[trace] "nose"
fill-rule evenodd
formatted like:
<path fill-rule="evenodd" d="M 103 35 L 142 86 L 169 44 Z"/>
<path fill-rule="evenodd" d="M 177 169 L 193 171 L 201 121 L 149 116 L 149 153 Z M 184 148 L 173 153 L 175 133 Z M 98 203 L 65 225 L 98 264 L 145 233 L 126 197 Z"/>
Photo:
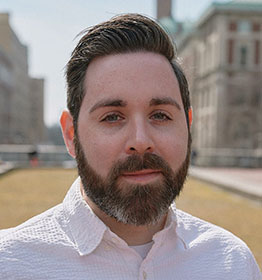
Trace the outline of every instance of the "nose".
<path fill-rule="evenodd" d="M 141 154 L 141 155 L 147 152 L 153 153 L 154 149 L 154 145 L 152 137 L 151 138 L 149 129 L 150 130 L 145 121 L 141 120 L 137 120 L 130 124 L 130 125 L 127 138 L 128 138 L 126 145 L 126 153 L 129 154 Z"/>

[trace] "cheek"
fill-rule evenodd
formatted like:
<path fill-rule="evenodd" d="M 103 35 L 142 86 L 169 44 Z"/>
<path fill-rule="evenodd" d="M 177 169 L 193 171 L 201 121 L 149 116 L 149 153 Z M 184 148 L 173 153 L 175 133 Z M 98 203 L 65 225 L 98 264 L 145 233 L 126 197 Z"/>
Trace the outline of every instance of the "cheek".
<path fill-rule="evenodd" d="M 188 147 L 188 132 L 186 131 L 180 130 L 175 136 L 173 135 L 169 135 L 167 136 L 163 135 L 162 140 L 162 148 L 160 152 L 162 157 L 168 162 L 174 171 L 175 171 L 179 168 L 186 158 Z"/>
<path fill-rule="evenodd" d="M 118 160 L 120 152 L 121 143 L 118 143 L 117 139 L 110 137 L 106 137 L 102 135 L 93 133 L 81 133 L 80 140 L 85 153 L 86 158 L 90 166 L 99 174 L 105 178 L 108 174 L 108 173 L 112 166 L 112 163 Z"/>

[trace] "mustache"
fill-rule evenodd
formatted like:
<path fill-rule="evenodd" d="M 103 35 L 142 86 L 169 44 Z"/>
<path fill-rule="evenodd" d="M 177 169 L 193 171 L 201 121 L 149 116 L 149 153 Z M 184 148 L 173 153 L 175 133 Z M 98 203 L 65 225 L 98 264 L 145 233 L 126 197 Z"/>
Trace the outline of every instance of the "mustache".
<path fill-rule="evenodd" d="M 155 154 L 147 153 L 145 153 L 145 154 L 141 156 L 136 154 L 130 156 L 124 160 L 116 162 L 113 166 L 110 177 L 116 178 L 122 175 L 123 173 L 128 172 L 135 172 L 140 171 L 146 169 L 152 169 L 159 170 L 164 174 L 169 174 L 173 173 L 167 162 L 159 156 Z"/>

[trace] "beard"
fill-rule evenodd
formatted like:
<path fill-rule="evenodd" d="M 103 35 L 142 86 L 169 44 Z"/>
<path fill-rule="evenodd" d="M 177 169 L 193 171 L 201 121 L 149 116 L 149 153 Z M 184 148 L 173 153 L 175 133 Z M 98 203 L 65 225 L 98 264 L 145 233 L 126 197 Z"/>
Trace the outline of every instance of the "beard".
<path fill-rule="evenodd" d="M 169 207 L 182 190 L 187 175 L 190 158 L 190 140 L 188 143 L 188 149 L 186 158 L 177 171 L 173 172 L 168 163 L 160 157 L 154 154 L 146 153 L 142 156 L 135 154 L 130 156 L 124 160 L 113 163 L 112 167 L 106 178 L 103 178 L 89 165 L 78 137 L 75 137 L 75 142 L 76 158 L 79 176 L 80 176 L 85 194 L 97 205 L 99 209 L 109 216 L 114 218 L 119 222 L 136 226 L 156 224 L 167 212 Z M 143 184 L 132 184 L 122 180 L 119 180 L 122 174 L 126 172 L 135 172 L 146 169 L 160 170 L 162 176 L 153 183 Z"/>

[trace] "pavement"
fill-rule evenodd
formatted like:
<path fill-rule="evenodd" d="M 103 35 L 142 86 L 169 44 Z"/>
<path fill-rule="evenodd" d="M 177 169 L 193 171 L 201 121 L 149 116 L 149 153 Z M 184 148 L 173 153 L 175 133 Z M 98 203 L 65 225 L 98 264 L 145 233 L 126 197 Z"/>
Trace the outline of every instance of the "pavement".
<path fill-rule="evenodd" d="M 189 175 L 194 178 L 210 183 L 228 190 L 248 197 L 262 202 L 262 168 L 224 168 L 202 167 L 190 166 Z M 6 162 L 7 163 L 0 162 L 0 175 L 5 173 L 15 168 L 14 164 Z"/>
<path fill-rule="evenodd" d="M 221 168 L 205 167 L 201 167 L 191 166 L 189 172 L 190 176 L 203 181 L 208 182 L 225 189 L 239 194 L 244 195 L 250 198 L 258 200 L 262 203 L 262 168 Z"/>
<path fill-rule="evenodd" d="M 16 164 L 11 162 L 4 162 L 0 161 L 0 175 L 7 173 L 9 171 L 10 171 L 16 167 Z"/>

